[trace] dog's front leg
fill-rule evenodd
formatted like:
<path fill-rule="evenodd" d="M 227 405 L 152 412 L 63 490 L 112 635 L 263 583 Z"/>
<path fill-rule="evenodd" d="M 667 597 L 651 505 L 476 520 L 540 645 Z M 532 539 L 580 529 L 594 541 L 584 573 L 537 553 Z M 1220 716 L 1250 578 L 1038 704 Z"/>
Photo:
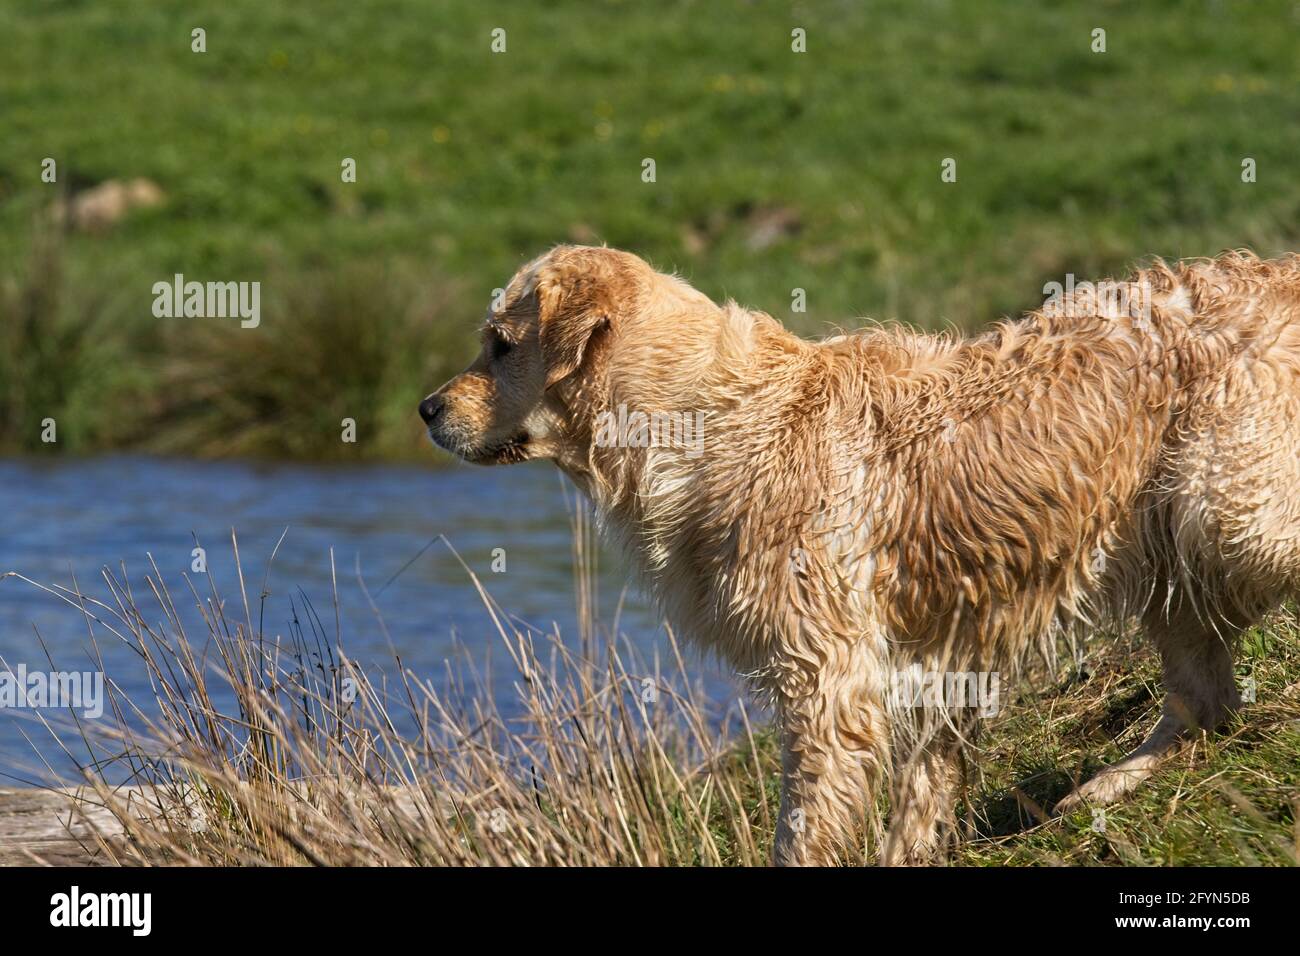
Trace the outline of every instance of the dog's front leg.
<path fill-rule="evenodd" d="M 883 852 L 883 862 L 887 865 L 924 865 L 936 862 L 946 842 L 954 835 L 956 823 L 954 813 L 956 800 L 962 779 L 962 765 L 958 739 L 954 733 L 943 731 L 902 758 L 895 754 L 890 822 Z"/>
<path fill-rule="evenodd" d="M 888 737 L 885 710 L 880 695 L 872 692 L 870 670 L 831 666 L 815 677 L 810 692 L 780 701 L 780 716 L 783 738 L 783 789 L 773 856 L 776 865 L 830 865 L 845 857 L 862 863 L 867 833 L 880 839 L 876 797 L 888 758 Z"/>

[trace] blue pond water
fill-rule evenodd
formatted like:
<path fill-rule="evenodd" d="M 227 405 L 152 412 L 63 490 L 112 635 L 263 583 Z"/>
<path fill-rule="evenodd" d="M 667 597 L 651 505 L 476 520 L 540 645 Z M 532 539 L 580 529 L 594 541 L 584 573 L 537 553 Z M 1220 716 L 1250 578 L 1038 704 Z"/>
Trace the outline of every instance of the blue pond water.
<path fill-rule="evenodd" d="M 287 636 L 296 605 L 301 618 L 306 598 L 335 637 L 331 550 L 338 584 L 342 645 L 369 673 L 397 674 L 394 650 L 411 672 L 437 678 L 449 658 L 505 662 L 499 638 L 467 572 L 442 542 L 429 543 L 444 534 L 505 610 L 528 625 L 577 640 L 570 516 L 575 496 L 549 464 L 502 468 L 390 466 L 323 466 L 163 460 L 138 456 L 83 460 L 0 461 L 0 574 L 13 570 L 44 585 L 77 585 L 85 593 L 107 600 L 104 567 L 124 577 L 154 623 L 164 616 L 143 586 L 151 555 L 187 621 L 192 639 L 203 634 L 185 573 L 206 593 L 206 582 L 190 572 L 195 538 L 206 552 L 207 567 L 228 607 L 243 613 L 230 538 L 236 531 L 249 597 L 255 608 L 266 576 L 264 633 Z M 50 671 L 45 648 L 59 671 L 94 670 L 86 621 L 77 609 L 15 577 L 0 580 L 0 670 Z M 52 743 L 28 709 L 0 710 L 0 786 L 37 781 L 44 773 L 32 745 L 62 774 L 74 766 Z M 618 629 L 649 656 L 668 646 L 661 626 L 629 582 L 617 555 L 599 552 L 601 618 L 609 623 L 618 609 Z M 95 632 L 107 674 L 133 700 L 152 699 L 146 672 L 136 655 L 106 632 Z M 721 706 L 736 694 L 714 665 L 693 659 L 709 693 Z M 509 700 L 513 669 L 493 667 L 498 700 Z M 505 549 L 505 573 L 492 571 L 494 549 Z M 383 628 L 366 599 L 361 580 L 377 605 Z M 283 533 L 283 541 L 268 572 L 268 561 Z"/>

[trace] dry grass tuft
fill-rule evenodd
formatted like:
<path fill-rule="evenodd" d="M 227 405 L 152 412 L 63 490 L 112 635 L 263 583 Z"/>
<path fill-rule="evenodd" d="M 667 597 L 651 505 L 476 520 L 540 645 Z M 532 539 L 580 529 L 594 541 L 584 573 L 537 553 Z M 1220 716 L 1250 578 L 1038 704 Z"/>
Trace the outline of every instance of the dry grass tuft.
<path fill-rule="evenodd" d="M 93 640 L 122 640 L 136 650 L 152 682 L 153 700 L 132 701 L 109 681 L 111 730 L 77 729 L 92 760 L 83 766 L 84 826 L 94 829 L 91 808 L 111 810 L 125 837 L 100 831 L 99 856 L 124 865 L 762 865 L 768 861 L 778 797 L 779 760 L 773 733 L 751 727 L 743 709 L 735 728 L 716 716 L 669 633 L 669 667 L 646 663 L 624 639 L 602 639 L 596 615 L 590 530 L 579 514 L 573 548 L 579 616 L 577 647 L 513 622 L 466 566 L 513 674 L 513 699 L 499 702 L 473 664 L 449 665 L 438 686 L 400 666 L 395 683 L 369 676 L 330 638 L 330 620 L 304 601 L 285 637 L 266 633 L 262 625 L 265 596 L 252 603 L 235 541 L 238 601 L 226 602 L 211 579 L 188 594 L 202 615 L 203 633 L 190 635 L 155 565 L 141 597 L 119 575 L 105 571 L 107 598 L 96 600 L 78 589 L 45 588 L 83 611 Z M 1106 809 L 1102 829 L 1087 811 L 1051 818 L 1044 811 L 1086 775 L 1133 747 L 1159 708 L 1158 662 L 1132 635 L 1097 638 L 1079 663 L 1064 662 L 983 727 L 963 809 L 963 840 L 951 860 L 961 865 L 1294 865 L 1300 855 L 1300 624 L 1289 610 L 1247 634 L 1238 673 L 1257 684 L 1257 697 L 1224 733 L 1196 741 L 1126 802 Z"/>
<path fill-rule="evenodd" d="M 515 674 L 515 701 L 499 706 L 481 674 L 450 666 L 440 687 L 403 669 L 395 686 L 376 682 L 325 637 L 330 625 L 307 607 L 284 639 L 262 632 L 262 609 L 252 603 L 235 542 L 239 601 L 225 602 L 211 581 L 206 595 L 190 584 L 190 598 L 202 611 L 205 634 L 189 635 L 155 565 L 148 577 L 148 599 L 135 595 L 117 574 L 104 573 L 109 597 L 101 602 L 75 590 L 49 589 L 82 608 L 93 630 L 127 642 L 138 652 L 154 689 L 154 702 L 132 701 L 109 683 L 114 728 L 106 734 L 83 727 L 81 743 L 100 758 L 83 769 L 86 781 L 125 829 L 128 839 L 102 838 L 102 852 L 112 862 L 197 865 L 599 865 L 762 864 L 775 810 L 766 788 L 749 785 L 755 774 L 768 774 L 771 756 L 745 723 L 740 750 L 732 733 L 711 716 L 702 693 L 691 681 L 675 640 L 671 640 L 671 668 L 647 667 L 625 641 L 598 648 L 593 632 L 576 651 L 554 634 L 537 634 L 515 624 L 469 571 Z M 109 767 L 130 769 L 130 782 L 145 788 L 119 791 L 103 782 Z M 577 537 L 576 564 L 589 569 L 585 526 Z"/>

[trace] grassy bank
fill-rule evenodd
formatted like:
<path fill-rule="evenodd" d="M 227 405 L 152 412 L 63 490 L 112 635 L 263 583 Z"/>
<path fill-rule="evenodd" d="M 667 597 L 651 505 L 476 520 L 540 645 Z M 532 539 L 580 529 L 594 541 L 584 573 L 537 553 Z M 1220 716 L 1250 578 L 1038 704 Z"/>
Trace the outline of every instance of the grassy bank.
<path fill-rule="evenodd" d="M 1286 2 L 1040 4 L 985 1 L 786 6 L 738 2 L 498 4 L 388 0 L 377 7 L 327 0 L 287 10 L 245 0 L 206 4 L 15 0 L 0 11 L 6 68 L 0 76 L 0 335 L 0 450 L 83 451 L 144 446 L 189 453 L 398 458 L 423 448 L 412 405 L 470 352 L 470 331 L 492 293 L 523 259 L 560 240 L 612 243 L 679 270 L 714 297 L 733 296 L 810 332 L 860 316 L 971 327 L 1039 303 L 1044 281 L 1119 273 L 1139 255 L 1194 256 L 1248 244 L 1265 256 L 1300 246 L 1300 181 L 1290 173 L 1297 144 L 1293 4 Z M 263 282 L 265 315 L 258 330 L 217 319 L 165 320 L 151 316 L 152 285 L 179 272 L 194 280 Z M 105 220 L 66 212 L 97 187 L 139 178 L 155 183 L 161 198 Z M 43 235 L 60 230 L 60 267 L 48 269 Z M 339 442 L 342 417 L 359 421 L 355 445 Z M 58 445 L 39 441 L 44 418 L 59 421 Z M 807 312 L 790 312 L 793 288 L 807 290 Z M 44 158 L 57 160 L 57 183 L 40 181 Z M 807 31 L 807 53 L 791 52 L 793 28 Z M 957 160 L 957 182 L 940 181 L 941 161 Z M 1257 182 L 1241 182 L 1242 158 L 1256 160 Z M 357 182 L 341 181 L 342 159 L 356 159 Z M 190 51 L 194 28 L 206 29 L 206 53 Z M 1107 52 L 1092 53 L 1093 29 L 1106 29 Z M 491 52 L 493 29 L 506 30 L 506 52 Z M 656 182 L 641 181 L 643 159 L 656 160 Z"/>
<path fill-rule="evenodd" d="M 0 448 L 5 452 L 78 453 L 135 448 L 157 453 L 337 460 L 428 458 L 428 443 L 414 407 L 431 386 L 460 370 L 474 347 L 446 317 L 453 286 L 371 261 L 272 275 L 261 303 L 262 325 L 242 330 L 237 320 L 178 319 L 174 323 L 131 315 L 125 290 L 73 284 L 67 277 L 70 255 L 63 237 L 46 233 L 35 242 L 24 268 L 0 288 Z M 46 426 L 54 422 L 52 443 Z"/>
<path fill-rule="evenodd" d="M 157 699 L 132 701 L 115 692 L 107 724 L 65 734 L 68 752 L 87 755 L 85 779 L 126 828 L 128 839 L 105 839 L 100 851 L 108 861 L 180 864 L 515 865 L 761 865 L 769 858 L 779 797 L 779 758 L 774 734 L 736 705 L 725 720 L 705 697 L 671 635 L 661 662 L 644 660 L 591 615 L 587 530 L 580 526 L 575 550 L 581 626 L 568 638 L 522 630 L 483 588 L 484 622 L 516 677 L 514 701 L 496 700 L 473 665 L 451 665 L 444 675 L 415 675 L 395 665 L 385 678 L 354 664 L 331 639 L 331 608 L 302 615 L 287 634 L 262 633 L 263 605 L 248 599 L 261 573 L 242 569 L 224 602 L 211 580 L 201 580 L 190 595 L 170 595 L 154 581 L 136 597 L 111 573 L 98 594 L 59 593 L 88 612 L 100 641 L 121 639 L 137 649 Z M 1256 697 L 1226 731 L 1190 745 L 1126 802 L 1108 808 L 1100 821 L 1085 811 L 1054 819 L 1044 811 L 1096 768 L 1126 752 L 1153 723 L 1160 703 L 1155 656 L 1131 638 L 1097 637 L 1082 658 L 1019 688 L 1003 714 L 983 723 L 962 803 L 962 835 L 951 861 L 961 865 L 1295 865 L 1300 857 L 1300 624 L 1286 611 L 1249 635 L 1237 670 L 1240 680 L 1253 679 Z M 206 633 L 185 635 L 172 608 L 187 599 L 205 608 Z M 151 810 L 134 789 L 131 804 L 101 780 L 128 770 L 130 784 L 159 796 Z"/>

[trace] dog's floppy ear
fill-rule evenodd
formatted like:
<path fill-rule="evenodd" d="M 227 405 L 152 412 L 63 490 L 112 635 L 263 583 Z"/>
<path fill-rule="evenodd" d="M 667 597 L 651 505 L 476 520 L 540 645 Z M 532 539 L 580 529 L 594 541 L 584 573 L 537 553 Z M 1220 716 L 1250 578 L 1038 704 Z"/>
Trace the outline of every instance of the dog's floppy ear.
<path fill-rule="evenodd" d="M 570 255 L 541 266 L 536 276 L 535 290 L 538 306 L 538 333 L 541 352 L 546 372 L 546 387 L 549 388 L 575 372 L 581 366 L 593 336 L 610 325 L 617 308 L 618 283 L 608 266 L 593 256 Z"/>

